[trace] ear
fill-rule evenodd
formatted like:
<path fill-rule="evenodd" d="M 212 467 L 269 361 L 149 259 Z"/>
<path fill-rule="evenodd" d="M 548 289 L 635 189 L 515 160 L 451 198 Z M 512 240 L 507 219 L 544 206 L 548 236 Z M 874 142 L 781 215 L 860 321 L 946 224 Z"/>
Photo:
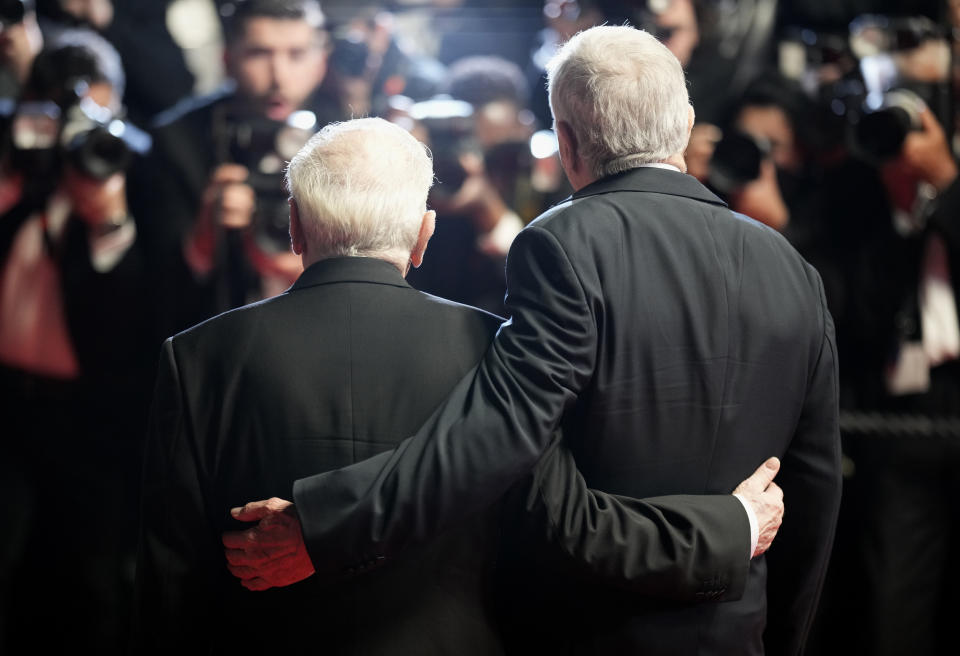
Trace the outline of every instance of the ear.
<path fill-rule="evenodd" d="M 410 260 L 414 268 L 418 268 L 422 264 L 427 245 L 435 230 L 435 223 L 436 211 L 430 210 L 424 214 L 420 228 L 416 245 L 412 251 L 410 256 Z"/>
<path fill-rule="evenodd" d="M 290 234 L 292 251 L 297 255 L 305 255 L 307 250 L 307 246 L 300 220 L 298 208 L 295 200 L 291 197 L 288 201 L 290 209 Z"/>
<path fill-rule="evenodd" d="M 562 120 L 556 121 L 556 128 L 561 162 L 565 169 L 577 173 L 581 167 L 579 156 L 579 152 L 577 139 L 570 124 Z"/>
<path fill-rule="evenodd" d="M 688 127 L 687 140 L 689 143 L 689 139 L 692 132 L 692 129 L 695 123 L 695 113 L 694 109 L 692 105 L 688 105 Z"/>

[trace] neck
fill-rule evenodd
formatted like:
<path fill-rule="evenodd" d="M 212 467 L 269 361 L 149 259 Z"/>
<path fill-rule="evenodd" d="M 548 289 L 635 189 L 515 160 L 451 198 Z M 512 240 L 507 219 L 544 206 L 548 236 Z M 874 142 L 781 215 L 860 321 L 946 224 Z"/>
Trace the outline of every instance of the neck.
<path fill-rule="evenodd" d="M 396 267 L 405 278 L 411 267 L 411 262 L 409 257 L 405 260 L 392 253 L 378 254 L 363 253 L 353 257 L 366 257 L 383 260 Z M 305 269 L 318 262 L 327 259 L 335 257 L 341 257 L 341 255 L 334 254 L 319 256 L 309 256 L 305 253 L 301 255 L 303 268 Z"/>
<path fill-rule="evenodd" d="M 687 173 L 687 166 L 684 157 L 683 153 L 679 153 L 672 156 L 662 161 L 665 164 L 669 164 L 678 168 L 682 173 Z"/>

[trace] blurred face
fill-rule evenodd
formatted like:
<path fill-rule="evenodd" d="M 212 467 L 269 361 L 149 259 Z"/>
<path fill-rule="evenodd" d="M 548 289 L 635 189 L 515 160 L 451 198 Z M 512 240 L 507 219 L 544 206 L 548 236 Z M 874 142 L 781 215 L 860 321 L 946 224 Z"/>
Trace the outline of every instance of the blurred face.
<path fill-rule="evenodd" d="M 322 80 L 326 71 L 326 57 L 318 31 L 305 21 L 259 17 L 246 20 L 245 28 L 235 43 L 227 49 L 227 71 L 237 82 L 239 94 L 247 101 L 254 112 L 271 119 L 281 121 L 300 108 Z"/>
<path fill-rule="evenodd" d="M 42 47 L 43 43 L 42 37 L 33 14 L 29 14 L 19 23 L 11 25 L 0 25 L 0 66 L 12 71 L 21 83 L 25 81 L 29 73 L 33 60 Z"/>
<path fill-rule="evenodd" d="M 98 29 L 105 29 L 112 22 L 114 11 L 112 0 L 61 0 L 61 7 L 64 11 L 78 19 L 87 22 Z"/>
<path fill-rule="evenodd" d="M 699 40 L 699 31 L 694 8 L 691 0 L 672 0 L 668 8 L 659 15 L 656 20 L 659 27 L 669 30 L 670 36 L 665 39 L 664 43 L 667 47 L 677 58 L 683 67 L 686 67 Z"/>

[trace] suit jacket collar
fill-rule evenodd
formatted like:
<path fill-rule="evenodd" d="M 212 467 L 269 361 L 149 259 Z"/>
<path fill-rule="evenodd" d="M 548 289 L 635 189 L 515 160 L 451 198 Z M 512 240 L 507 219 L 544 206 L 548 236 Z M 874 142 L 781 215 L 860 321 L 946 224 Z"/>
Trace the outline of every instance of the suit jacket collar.
<path fill-rule="evenodd" d="M 389 285 L 399 287 L 410 287 L 398 269 L 392 264 L 383 260 L 367 257 L 332 257 L 318 261 L 306 269 L 288 291 L 295 291 L 307 287 L 340 282 L 360 282 Z"/>
<path fill-rule="evenodd" d="M 723 206 L 727 204 L 711 192 L 692 176 L 675 171 L 652 167 L 640 167 L 600 179 L 586 186 L 572 195 L 571 200 L 591 196 L 623 191 L 652 192 L 686 197 Z"/>

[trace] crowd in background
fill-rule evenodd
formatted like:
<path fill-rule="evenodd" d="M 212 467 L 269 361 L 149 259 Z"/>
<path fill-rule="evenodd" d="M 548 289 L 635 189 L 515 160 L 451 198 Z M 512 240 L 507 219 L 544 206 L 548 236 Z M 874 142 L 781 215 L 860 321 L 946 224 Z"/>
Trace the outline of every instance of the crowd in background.
<path fill-rule="evenodd" d="M 429 206 L 438 212 L 437 229 L 424 265 L 408 276 L 416 288 L 503 314 L 504 263 L 511 241 L 524 225 L 570 192 L 560 168 L 544 86 L 544 67 L 558 44 L 588 26 L 628 21 L 662 39 L 687 69 L 696 120 L 686 158 L 689 170 L 731 206 L 782 233 L 820 272 L 837 328 L 847 481 L 837 543 L 809 653 L 944 653 L 960 573 L 951 557 L 960 529 L 960 338 L 955 291 L 960 270 L 960 195 L 955 162 L 960 1 L 855 0 L 827 3 L 779 0 L 594 0 L 323 2 L 179 0 L 0 0 L 0 391 L 5 409 L 0 468 L 0 653 L 89 645 L 100 654 L 123 650 L 134 577 L 140 449 L 161 340 L 222 311 L 284 291 L 303 270 L 289 247 L 284 165 L 314 131 L 331 121 L 370 115 L 396 121 L 431 147 L 436 175 Z"/>

